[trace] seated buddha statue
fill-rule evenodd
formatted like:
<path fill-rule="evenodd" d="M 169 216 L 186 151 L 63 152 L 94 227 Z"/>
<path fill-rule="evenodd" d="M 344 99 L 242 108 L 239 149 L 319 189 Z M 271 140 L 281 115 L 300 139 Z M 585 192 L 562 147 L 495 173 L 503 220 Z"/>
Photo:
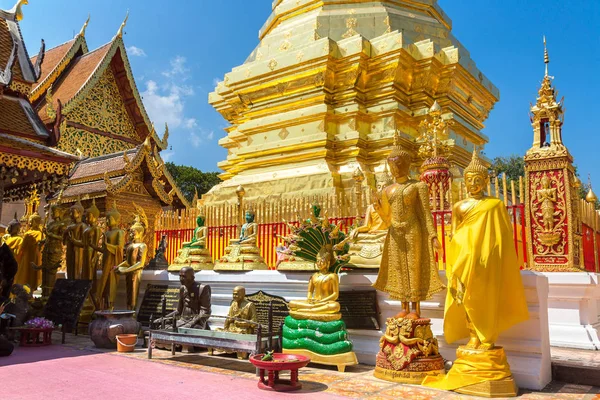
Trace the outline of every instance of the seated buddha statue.
<path fill-rule="evenodd" d="M 257 247 L 257 240 L 258 224 L 254 222 L 255 216 L 255 211 L 250 207 L 245 213 L 245 223 L 241 226 L 239 239 L 230 239 L 229 246 L 226 247 L 224 256 L 215 263 L 214 270 L 266 270 L 268 267 L 260 253 L 260 248 Z"/>
<path fill-rule="evenodd" d="M 201 270 L 209 270 L 213 268 L 212 256 L 209 249 L 206 248 L 207 228 L 205 225 L 205 216 L 199 215 L 196 220 L 197 225 L 193 233 L 191 240 L 183 243 L 182 248 L 178 250 L 177 256 L 174 260 L 172 264 L 168 267 L 168 271 L 175 272 L 179 271 L 184 267 L 190 267 L 196 271 Z"/>
<path fill-rule="evenodd" d="M 316 266 L 318 270 L 311 278 L 308 284 L 307 300 L 293 300 L 289 302 L 290 315 L 296 319 L 307 319 L 319 321 L 333 321 L 341 318 L 340 309 L 340 305 L 337 301 L 339 294 L 339 278 L 337 274 L 329 271 L 330 266 L 334 261 L 334 255 L 330 246 L 326 246 L 321 249 L 316 258 Z"/>
<path fill-rule="evenodd" d="M 347 239 L 350 245 L 349 252 L 350 258 L 349 263 L 359 268 L 379 268 L 380 264 L 388 228 L 387 224 L 381 217 L 379 213 L 380 208 L 376 202 L 368 206 L 365 215 L 365 219 L 363 225 L 351 231 Z M 377 181 L 376 187 L 377 193 L 381 193 L 383 189 L 393 183 L 393 178 L 387 172 L 384 178 Z"/>

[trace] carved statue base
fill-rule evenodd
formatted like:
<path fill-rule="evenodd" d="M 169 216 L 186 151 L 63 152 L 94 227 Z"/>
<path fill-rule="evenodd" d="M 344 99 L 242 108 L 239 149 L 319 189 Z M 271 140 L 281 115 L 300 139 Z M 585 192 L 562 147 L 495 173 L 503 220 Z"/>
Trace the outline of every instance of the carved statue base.
<path fill-rule="evenodd" d="M 488 350 L 467 348 L 467 346 L 460 346 L 457 350 L 457 357 L 447 375 L 443 377 L 434 377 L 428 378 L 423 382 L 424 386 L 445 390 L 451 390 L 458 393 L 490 398 L 503 397 L 517 397 L 518 389 L 511 373 L 503 347 L 494 347 Z"/>
<path fill-rule="evenodd" d="M 283 353 L 290 354 L 303 355 L 309 357 L 313 363 L 328 365 L 336 365 L 339 372 L 344 372 L 347 366 L 359 364 L 355 354 L 352 350 L 352 343 L 348 340 L 345 323 L 340 319 L 328 322 L 305 319 L 297 319 L 289 316 L 286 317 L 283 329 Z"/>
<path fill-rule="evenodd" d="M 381 258 L 387 234 L 387 230 L 383 231 L 377 231 L 373 233 L 364 233 L 358 234 L 357 240 L 350 244 L 349 252 L 350 256 L 349 263 L 358 268 L 369 268 L 378 269 L 381 263 Z"/>
<path fill-rule="evenodd" d="M 281 254 L 282 260 L 277 266 L 277 270 L 288 271 L 313 271 L 313 272 L 317 270 L 315 263 L 301 258 L 293 255 Z M 278 253 L 278 257 L 280 256 Z"/>
<path fill-rule="evenodd" d="M 258 270 L 268 270 L 268 267 L 264 260 L 260 254 L 260 249 L 253 246 L 248 246 L 233 244 L 231 244 L 225 248 L 225 255 L 215 263 L 214 268 L 215 271 L 225 271 L 230 270 L 235 271 Z"/>
<path fill-rule="evenodd" d="M 211 254 L 208 249 L 192 248 L 183 248 L 178 251 L 178 255 L 174 260 L 173 264 L 169 265 L 167 270 L 170 272 L 178 272 L 185 267 L 191 267 L 194 271 L 207 270 L 212 270 L 214 267 Z"/>
<path fill-rule="evenodd" d="M 437 339 L 432 335 L 430 319 L 421 318 L 417 319 L 399 318 L 388 318 L 386 332 L 380 340 L 380 350 L 376 358 L 376 368 L 373 375 L 380 379 L 399 383 L 416 384 L 421 384 L 427 376 L 445 375 L 444 361 L 438 350 Z"/>

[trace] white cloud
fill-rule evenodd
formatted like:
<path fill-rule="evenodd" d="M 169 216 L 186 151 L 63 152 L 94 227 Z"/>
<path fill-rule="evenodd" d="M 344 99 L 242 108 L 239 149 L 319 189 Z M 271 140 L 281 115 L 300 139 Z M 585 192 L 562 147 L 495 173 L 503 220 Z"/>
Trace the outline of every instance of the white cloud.
<path fill-rule="evenodd" d="M 145 57 L 147 56 L 144 50 L 135 46 L 132 45 L 126 48 L 128 54 L 134 56 L 141 57 Z"/>
<path fill-rule="evenodd" d="M 173 59 L 170 60 L 171 69 L 167 71 L 163 71 L 162 74 L 167 77 L 172 78 L 178 76 L 183 80 L 187 79 L 187 74 L 190 70 L 185 66 L 186 58 L 178 55 Z"/>
<path fill-rule="evenodd" d="M 173 151 L 164 151 L 160 153 L 160 155 L 164 162 L 168 162 L 171 161 L 175 154 L 175 152 Z"/>
<path fill-rule="evenodd" d="M 190 144 L 195 148 L 200 147 L 203 143 L 214 140 L 214 132 L 206 130 L 200 127 L 196 118 L 186 115 L 186 102 L 188 98 L 195 95 L 194 89 L 185 83 L 189 76 L 189 70 L 186 65 L 185 57 L 177 56 L 169 61 L 169 69 L 162 72 L 161 85 L 155 80 L 149 79 L 145 81 L 145 90 L 141 93 L 144 104 L 151 120 L 158 126 L 163 126 L 166 122 L 176 135 L 180 134 L 176 131 L 186 130 L 182 137 L 187 139 L 183 145 Z M 167 161 L 173 157 L 173 152 L 163 152 L 163 158 Z"/>
<path fill-rule="evenodd" d="M 186 118 L 184 122 L 184 127 L 188 129 L 192 129 L 198 126 L 195 118 Z"/>

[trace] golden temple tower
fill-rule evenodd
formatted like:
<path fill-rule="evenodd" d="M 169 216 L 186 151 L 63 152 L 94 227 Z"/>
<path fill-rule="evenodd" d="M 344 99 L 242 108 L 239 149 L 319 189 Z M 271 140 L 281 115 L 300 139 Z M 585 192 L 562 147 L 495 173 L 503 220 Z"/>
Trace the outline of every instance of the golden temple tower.
<path fill-rule="evenodd" d="M 544 37 L 544 49 L 545 75 L 539 90 L 536 104 L 531 106 L 531 120 L 534 133 L 533 147 L 525 154 L 526 184 L 526 209 L 528 257 L 530 269 L 541 271 L 580 271 L 583 265 L 582 248 L 581 217 L 579 206 L 578 189 L 580 183 L 574 173 L 573 158 L 562 142 L 563 108 L 563 100 L 557 102 L 555 89 L 552 85 L 552 77 L 548 75 L 549 58 Z"/>
<path fill-rule="evenodd" d="M 290 196 L 351 192 L 354 186 L 353 173 L 359 166 L 365 173 L 368 184 L 372 185 L 375 174 L 383 171 L 385 158 L 390 151 L 395 129 L 401 132 L 403 144 L 414 153 L 417 166 L 417 146 L 414 139 L 419 136 L 419 125 L 437 99 L 443 120 L 455 120 L 449 135 L 451 151 L 448 160 L 459 167 L 467 166 L 474 146 L 482 146 L 489 140 L 481 131 L 488 114 L 499 97 L 498 89 L 478 70 L 468 52 L 451 33 L 451 21 L 434 0 L 352 0 L 274 0 L 272 13 L 259 33 L 260 42 L 244 63 L 232 69 L 209 95 L 209 101 L 230 124 L 219 144 L 228 150 L 227 159 L 219 163 L 224 181 L 203 197 L 207 203 L 235 198 L 235 188 L 241 184 L 246 188 L 248 199 L 275 194 Z"/>

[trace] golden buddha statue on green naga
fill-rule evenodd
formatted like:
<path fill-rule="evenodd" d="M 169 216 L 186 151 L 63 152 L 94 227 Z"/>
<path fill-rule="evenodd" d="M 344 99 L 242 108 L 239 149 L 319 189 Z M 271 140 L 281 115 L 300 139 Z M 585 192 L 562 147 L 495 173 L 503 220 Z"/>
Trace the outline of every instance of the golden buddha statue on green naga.
<path fill-rule="evenodd" d="M 340 293 L 338 272 L 347 262 L 347 245 L 338 246 L 344 239 L 344 234 L 340 232 L 338 227 L 324 219 L 320 225 L 304 225 L 297 234 L 300 238 L 297 242 L 298 249 L 293 253 L 307 260 L 314 261 L 318 269 L 309 280 L 306 300 L 293 300 L 289 302 L 290 315 L 285 319 L 283 330 L 283 352 L 308 356 L 314 364 L 336 365 L 339 371 L 343 372 L 346 366 L 354 365 L 358 363 L 356 356 L 352 349 L 352 343 L 348 338 L 347 330 L 340 311 L 340 305 L 338 301 Z M 337 257 L 335 251 L 340 252 Z"/>
<path fill-rule="evenodd" d="M 168 268 L 168 272 L 178 272 L 184 267 L 190 267 L 196 271 L 203 270 L 212 270 L 214 267 L 210 250 L 206 247 L 208 229 L 205 225 L 205 217 L 202 215 L 198 215 L 196 219 L 196 227 L 193 232 L 192 239 L 188 242 L 184 242 L 182 248 L 178 250 L 177 256 Z"/>
<path fill-rule="evenodd" d="M 512 397 L 518 394 L 504 350 L 494 345 L 500 333 L 519 323 L 529 319 L 528 309 L 517 256 L 514 246 L 512 225 L 505 204 L 499 199 L 486 196 L 484 192 L 489 179 L 488 170 L 474 150 L 472 161 L 464 172 L 464 181 L 470 197 L 455 204 L 452 211 L 452 238 L 447 249 L 447 268 L 448 290 L 446 298 L 444 316 L 444 334 L 447 344 L 465 338 L 469 338 L 468 344 L 458 347 L 456 360 L 446 376 L 427 378 L 422 385 L 445 390 L 453 390 L 460 393 L 488 397 Z"/>
<path fill-rule="evenodd" d="M 234 270 L 238 271 L 255 270 L 267 270 L 268 267 L 260 253 L 260 249 L 257 245 L 257 239 L 258 225 L 255 221 L 255 211 L 250 207 L 245 213 L 245 223 L 241 226 L 239 239 L 230 239 L 229 245 L 225 249 L 225 255 L 215 263 L 214 271 L 225 270 Z"/>

